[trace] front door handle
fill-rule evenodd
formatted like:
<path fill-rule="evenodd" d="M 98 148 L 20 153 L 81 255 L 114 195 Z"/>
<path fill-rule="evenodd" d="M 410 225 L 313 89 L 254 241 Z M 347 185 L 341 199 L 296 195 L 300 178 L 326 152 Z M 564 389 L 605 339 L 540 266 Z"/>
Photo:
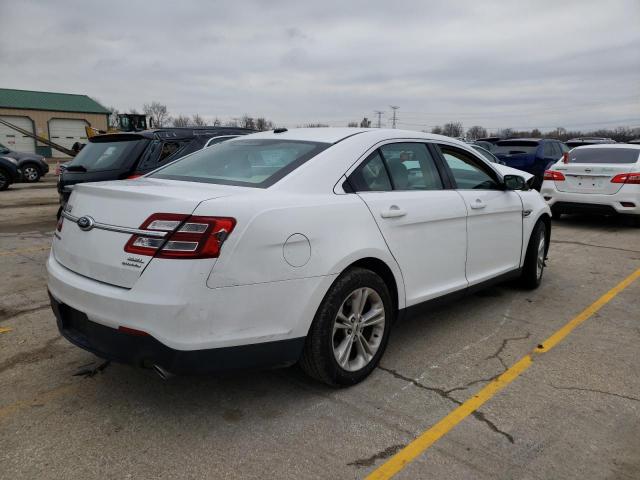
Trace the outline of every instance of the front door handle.
<path fill-rule="evenodd" d="M 486 207 L 486 205 L 481 199 L 477 198 L 474 202 L 471 202 L 470 207 L 473 209 L 482 209 Z"/>
<path fill-rule="evenodd" d="M 395 218 L 404 216 L 408 213 L 407 212 L 396 205 L 391 205 L 387 210 L 383 210 L 380 214 L 382 218 Z"/>

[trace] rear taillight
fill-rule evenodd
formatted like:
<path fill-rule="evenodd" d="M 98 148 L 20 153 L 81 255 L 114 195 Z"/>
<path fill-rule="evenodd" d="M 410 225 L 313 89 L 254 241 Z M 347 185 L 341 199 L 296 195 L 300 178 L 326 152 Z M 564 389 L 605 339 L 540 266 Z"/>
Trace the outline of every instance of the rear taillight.
<path fill-rule="evenodd" d="M 565 177 L 562 172 L 550 170 L 546 170 L 544 173 L 544 180 L 561 181 L 565 181 Z"/>
<path fill-rule="evenodd" d="M 136 171 L 136 173 L 129 175 L 131 176 L 126 177 L 126 179 L 135 179 L 140 177 L 144 175 L 141 173 L 137 173 Z"/>
<path fill-rule="evenodd" d="M 563 163 L 568 164 L 569 162 L 569 153 L 564 151 L 562 159 Z"/>
<path fill-rule="evenodd" d="M 630 173 L 618 174 L 612 178 L 611 183 L 634 184 L 640 184 L 640 173 L 634 172 L 635 173 Z"/>
<path fill-rule="evenodd" d="M 203 258 L 218 258 L 222 244 L 235 226 L 235 219 L 227 217 L 216 217 L 194 216 L 158 213 L 151 216 L 140 226 L 141 230 L 159 231 L 167 232 L 166 237 L 161 238 L 136 234 L 132 235 L 124 248 L 126 252 L 139 255 L 154 256 L 158 258 L 188 259 Z"/>

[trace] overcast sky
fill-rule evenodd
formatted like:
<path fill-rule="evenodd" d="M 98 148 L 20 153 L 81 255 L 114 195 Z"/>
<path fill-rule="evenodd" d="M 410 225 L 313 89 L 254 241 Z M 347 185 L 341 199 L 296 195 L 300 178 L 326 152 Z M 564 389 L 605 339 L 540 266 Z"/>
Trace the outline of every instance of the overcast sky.
<path fill-rule="evenodd" d="M 0 0 L 0 87 L 86 94 L 120 110 L 140 109 L 145 102 L 158 101 L 166 103 L 172 115 L 198 113 L 208 119 L 218 117 L 225 120 L 245 114 L 268 117 L 280 125 L 294 126 L 311 122 L 324 122 L 337 127 L 366 116 L 375 119 L 374 110 L 384 110 L 383 124 L 390 125 L 391 105 L 398 105 L 398 127 L 419 130 L 449 121 L 462 121 L 465 127 L 477 124 L 490 128 L 552 128 L 557 126 L 586 129 L 621 125 L 640 126 L 640 0 L 550 1 L 405 1 L 401 0 L 231 1 L 41 1 Z"/>

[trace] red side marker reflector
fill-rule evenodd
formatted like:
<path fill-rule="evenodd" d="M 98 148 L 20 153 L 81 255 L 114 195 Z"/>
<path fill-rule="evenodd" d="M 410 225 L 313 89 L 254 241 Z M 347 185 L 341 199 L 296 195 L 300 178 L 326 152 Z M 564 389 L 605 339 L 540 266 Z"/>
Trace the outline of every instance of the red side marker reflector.
<path fill-rule="evenodd" d="M 117 331 L 131 335 L 140 336 L 150 336 L 148 333 L 143 331 L 123 326 L 119 326 Z"/>

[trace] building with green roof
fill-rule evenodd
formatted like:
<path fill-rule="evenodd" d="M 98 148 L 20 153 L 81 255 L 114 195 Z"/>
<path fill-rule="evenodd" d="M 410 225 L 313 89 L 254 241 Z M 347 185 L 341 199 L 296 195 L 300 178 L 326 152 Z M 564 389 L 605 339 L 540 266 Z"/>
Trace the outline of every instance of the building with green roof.
<path fill-rule="evenodd" d="M 100 103 L 86 95 L 0 88 L 0 118 L 20 128 L 48 139 L 69 149 L 75 142 L 86 143 L 87 140 L 85 126 L 90 126 L 102 130 L 107 130 L 109 111 Z M 0 123 L 0 143 L 13 150 L 40 153 L 46 156 L 67 157 L 64 154 L 37 142 L 32 138 Z"/>

